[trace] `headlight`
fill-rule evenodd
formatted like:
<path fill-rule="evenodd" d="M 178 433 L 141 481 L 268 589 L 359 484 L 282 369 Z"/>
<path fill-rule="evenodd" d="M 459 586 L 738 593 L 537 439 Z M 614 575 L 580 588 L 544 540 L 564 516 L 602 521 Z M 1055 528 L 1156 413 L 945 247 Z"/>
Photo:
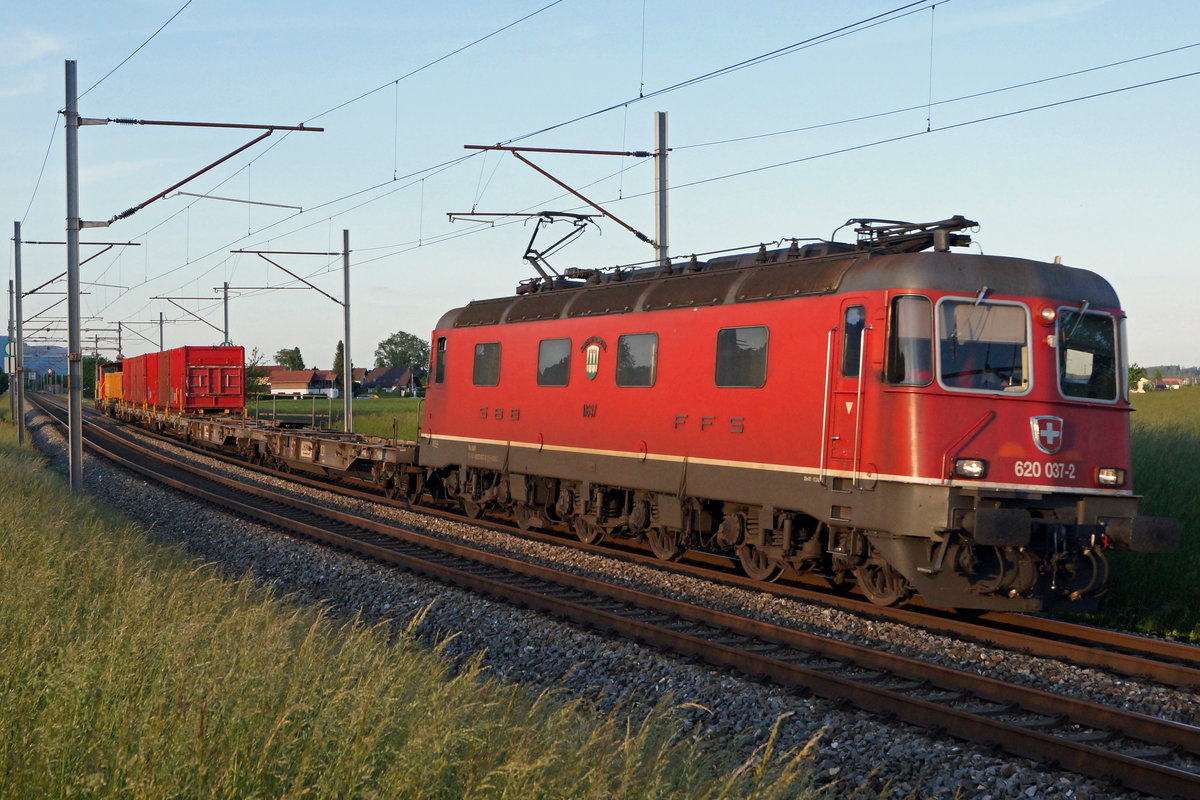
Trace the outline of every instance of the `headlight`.
<path fill-rule="evenodd" d="M 1099 486 L 1116 487 L 1124 486 L 1126 479 L 1126 473 L 1124 469 L 1112 467 L 1102 467 L 1097 470 L 1096 481 Z"/>
<path fill-rule="evenodd" d="M 987 471 L 987 463 L 985 460 L 972 458 L 959 458 L 954 461 L 953 468 L 953 472 L 956 477 L 975 479 L 985 478 Z"/>

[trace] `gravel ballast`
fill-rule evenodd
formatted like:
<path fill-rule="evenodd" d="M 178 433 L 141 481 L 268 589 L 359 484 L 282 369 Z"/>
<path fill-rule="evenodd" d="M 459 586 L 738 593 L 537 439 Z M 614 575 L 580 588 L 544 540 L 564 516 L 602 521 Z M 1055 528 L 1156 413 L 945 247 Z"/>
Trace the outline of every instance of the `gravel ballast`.
<path fill-rule="evenodd" d="M 634 715 L 668 698 L 689 734 L 712 745 L 746 752 L 763 743 L 778 722 L 777 749 L 799 748 L 819 734 L 813 765 L 830 796 L 906 798 L 1134 798 L 1143 796 L 1071 773 L 1048 771 L 1027 760 L 1004 757 L 952 739 L 933 737 L 914 727 L 884 721 L 868 713 L 673 657 L 625 640 L 608 637 L 291 536 L 195 502 L 85 453 L 83 466 L 85 491 L 156 532 L 164 541 L 181 543 L 192 557 L 212 563 L 231 576 L 249 574 L 302 602 L 323 602 L 339 613 L 359 614 L 368 625 L 391 618 L 401 624 L 424 611 L 419 633 L 429 641 L 441 641 L 450 658 L 466 657 L 484 650 L 484 663 L 505 679 L 591 701 L 603 710 L 619 705 Z M 377 504 L 345 498 L 212 461 L 165 443 L 152 444 L 250 483 L 272 486 L 332 507 L 669 596 L 1068 695 L 1109 703 L 1191 724 L 1198 718 L 1195 695 L 1058 662 L 968 643 L 918 629 L 649 568 L 571 548 L 532 541 Z M 66 471 L 65 439 L 37 412 L 26 415 L 36 444 L 58 469 Z"/>

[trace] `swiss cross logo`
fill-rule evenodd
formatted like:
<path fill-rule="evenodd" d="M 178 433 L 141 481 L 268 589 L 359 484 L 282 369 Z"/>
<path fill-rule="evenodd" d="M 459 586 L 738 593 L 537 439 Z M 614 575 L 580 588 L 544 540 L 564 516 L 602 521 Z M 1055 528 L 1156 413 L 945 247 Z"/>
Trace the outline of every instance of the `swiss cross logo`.
<path fill-rule="evenodd" d="M 1032 435 L 1035 446 L 1042 452 L 1046 454 L 1055 454 L 1060 450 L 1064 433 L 1064 424 L 1063 419 L 1055 416 L 1032 416 L 1030 422 Z"/>

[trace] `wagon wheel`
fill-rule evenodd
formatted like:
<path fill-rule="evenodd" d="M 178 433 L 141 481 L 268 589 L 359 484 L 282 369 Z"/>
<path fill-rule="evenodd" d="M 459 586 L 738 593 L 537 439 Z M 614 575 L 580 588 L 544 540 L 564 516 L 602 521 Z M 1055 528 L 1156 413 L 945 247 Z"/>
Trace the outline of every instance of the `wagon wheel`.
<path fill-rule="evenodd" d="M 403 482 L 402 491 L 403 497 L 410 507 L 419 501 L 424 491 L 424 482 L 420 474 L 410 474 L 408 480 Z M 400 478 L 396 486 L 401 487 Z"/>
<path fill-rule="evenodd" d="M 401 491 L 394 475 L 384 480 L 382 484 L 385 497 L 389 499 L 395 499 L 400 495 Z"/>
<path fill-rule="evenodd" d="M 911 594 L 911 588 L 904 577 L 894 570 L 888 563 L 877 556 L 873 556 L 855 570 L 858 586 L 872 603 L 881 606 L 901 605 Z"/>
<path fill-rule="evenodd" d="M 738 547 L 737 552 L 741 567 L 747 576 L 754 580 L 764 582 L 773 582 L 779 578 L 785 566 L 775 560 L 765 551 L 754 545 L 746 544 Z"/>
<path fill-rule="evenodd" d="M 646 537 L 656 557 L 662 560 L 669 561 L 676 560 L 685 551 L 681 541 L 681 535 L 679 531 L 673 531 L 655 527 L 646 530 Z"/>
<path fill-rule="evenodd" d="M 599 544 L 604 538 L 606 533 L 605 529 L 582 516 L 575 516 L 572 521 L 572 527 L 578 539 L 585 544 Z"/>

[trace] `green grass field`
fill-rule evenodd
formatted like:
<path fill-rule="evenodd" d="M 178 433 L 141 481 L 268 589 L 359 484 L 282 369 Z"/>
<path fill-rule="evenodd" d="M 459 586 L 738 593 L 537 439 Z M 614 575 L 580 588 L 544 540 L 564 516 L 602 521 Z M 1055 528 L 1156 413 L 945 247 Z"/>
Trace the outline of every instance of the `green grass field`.
<path fill-rule="evenodd" d="M 1144 496 L 1139 510 L 1142 514 L 1177 517 L 1184 528 L 1180 552 L 1166 556 L 1114 552 L 1112 559 L 1112 579 L 1098 619 L 1099 623 L 1200 642 L 1200 387 L 1133 395 L 1135 408 L 1131 424 L 1133 457 L 1134 491 Z"/>
<path fill-rule="evenodd" d="M 377 397 L 361 396 L 353 400 L 354 432 L 369 435 L 415 440 L 418 434 L 422 398 L 381 396 Z M 331 402 L 326 398 L 281 398 L 273 399 L 267 398 L 247 403 L 247 416 L 270 419 L 274 416 L 283 421 L 314 422 L 320 427 L 342 430 L 343 402 L 339 399 Z"/>
<path fill-rule="evenodd" d="M 88 499 L 74 499 L 31 447 L 17 448 L 13 426 L 0 425 L 0 609 L 0 798 L 94 797 L 99 798 L 319 797 L 408 798 L 739 798 L 810 797 L 807 759 L 798 754 L 740 763 L 691 741 L 668 708 L 646 717 L 596 714 L 583 705 L 496 681 L 476 661 L 452 669 L 447 659 L 415 642 L 402 625 L 367 626 L 274 596 L 249 579 L 230 581 Z"/>

